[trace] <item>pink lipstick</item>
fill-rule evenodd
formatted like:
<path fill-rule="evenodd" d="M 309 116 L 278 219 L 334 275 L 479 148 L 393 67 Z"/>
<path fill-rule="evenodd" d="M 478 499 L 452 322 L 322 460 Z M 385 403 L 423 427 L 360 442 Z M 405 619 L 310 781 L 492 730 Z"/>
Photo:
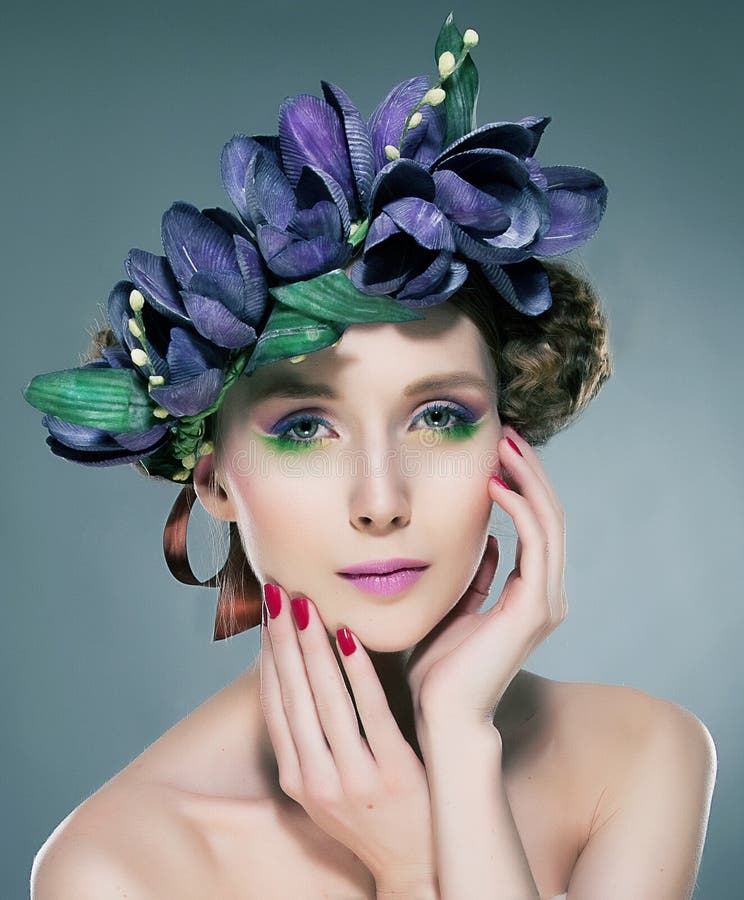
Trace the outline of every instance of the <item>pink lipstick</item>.
<path fill-rule="evenodd" d="M 389 595 L 397 594 L 417 581 L 425 570 L 421 569 L 403 569 L 384 575 L 341 575 L 346 579 L 366 593 Z"/>

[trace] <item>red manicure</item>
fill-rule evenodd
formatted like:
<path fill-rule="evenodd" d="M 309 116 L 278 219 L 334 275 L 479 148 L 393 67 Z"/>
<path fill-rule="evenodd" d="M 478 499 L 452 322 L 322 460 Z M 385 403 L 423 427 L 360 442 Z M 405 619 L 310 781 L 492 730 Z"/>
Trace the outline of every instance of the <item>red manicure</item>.
<path fill-rule="evenodd" d="M 523 457 L 523 455 L 521 451 L 517 445 L 510 437 L 506 437 L 506 439 L 509 444 L 519 455 Z"/>
<path fill-rule="evenodd" d="M 491 475 L 491 479 L 504 488 L 508 490 L 512 490 L 511 489 L 508 484 L 501 479 L 495 475 Z"/>
<path fill-rule="evenodd" d="M 272 619 L 277 617 L 281 609 L 281 594 L 278 586 L 267 582 L 264 586 L 264 594 L 269 613 Z"/>
<path fill-rule="evenodd" d="M 309 620 L 309 615 L 307 598 L 303 597 L 291 598 L 291 607 L 293 616 L 298 630 L 303 630 L 307 627 Z"/>
<path fill-rule="evenodd" d="M 345 656 L 348 656 L 356 650 L 356 645 L 354 640 L 347 628 L 340 628 L 336 633 L 339 645 Z"/>

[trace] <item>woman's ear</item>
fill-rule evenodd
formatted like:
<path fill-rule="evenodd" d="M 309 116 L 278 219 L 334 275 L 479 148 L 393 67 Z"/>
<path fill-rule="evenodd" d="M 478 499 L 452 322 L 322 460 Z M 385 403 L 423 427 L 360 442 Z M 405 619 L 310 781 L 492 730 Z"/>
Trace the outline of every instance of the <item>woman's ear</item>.
<path fill-rule="evenodd" d="M 214 461 L 214 453 L 201 456 L 192 472 L 194 488 L 199 500 L 208 513 L 214 517 L 226 521 L 237 521 L 237 516 L 231 496 L 223 487 L 215 470 Z"/>

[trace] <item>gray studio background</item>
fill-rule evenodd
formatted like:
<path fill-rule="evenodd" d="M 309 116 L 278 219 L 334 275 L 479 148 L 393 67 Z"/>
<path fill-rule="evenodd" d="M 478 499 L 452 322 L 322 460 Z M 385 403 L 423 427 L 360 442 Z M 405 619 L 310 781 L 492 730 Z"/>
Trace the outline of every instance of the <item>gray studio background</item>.
<path fill-rule="evenodd" d="M 442 20 L 453 7 L 459 27 L 476 27 L 482 40 L 474 55 L 481 77 L 478 123 L 551 114 L 537 157 L 544 164 L 585 165 L 603 175 L 610 188 L 608 210 L 597 236 L 577 253 L 601 291 L 611 320 L 615 374 L 581 421 L 546 447 L 542 456 L 567 510 L 569 617 L 525 665 L 554 679 L 622 684 L 680 703 L 706 722 L 718 750 L 718 777 L 696 899 L 732 900 L 742 892 L 743 733 L 739 687 L 744 677 L 741 622 L 742 472 L 742 233 L 740 15 L 732 3 L 610 3 L 378 2 L 368 4 L 212 2 L 31 4 L 6 9 L 0 39 L 2 230 L 3 590 L 0 666 L 2 709 L 0 896 L 25 898 L 33 855 L 60 820 L 167 729 L 250 664 L 258 647 L 254 632 L 212 644 L 215 592 L 179 585 L 168 573 L 161 553 L 162 525 L 179 488 L 148 483 L 125 466 L 94 470 L 63 461 L 48 452 L 39 414 L 23 401 L 20 391 L 35 373 L 76 366 L 131 246 L 159 252 L 160 215 L 175 200 L 231 208 L 219 178 L 219 150 L 234 133 L 275 134 L 279 103 L 288 95 L 320 92 L 321 77 L 342 85 L 366 117 L 392 86 L 414 74 L 434 74 L 433 44 Z M 205 516 L 189 535 L 202 578 L 211 573 Z"/>

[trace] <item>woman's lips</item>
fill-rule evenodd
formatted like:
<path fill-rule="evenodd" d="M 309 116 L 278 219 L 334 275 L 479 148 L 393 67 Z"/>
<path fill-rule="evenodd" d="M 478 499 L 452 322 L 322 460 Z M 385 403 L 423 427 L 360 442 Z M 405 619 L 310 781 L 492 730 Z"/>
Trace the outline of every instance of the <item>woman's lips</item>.
<path fill-rule="evenodd" d="M 387 574 L 380 575 L 374 574 L 364 574 L 360 575 L 340 574 L 342 578 L 349 581 L 361 590 L 367 593 L 386 595 L 396 594 L 407 588 L 416 582 L 426 570 L 428 567 L 400 569 Z"/>

